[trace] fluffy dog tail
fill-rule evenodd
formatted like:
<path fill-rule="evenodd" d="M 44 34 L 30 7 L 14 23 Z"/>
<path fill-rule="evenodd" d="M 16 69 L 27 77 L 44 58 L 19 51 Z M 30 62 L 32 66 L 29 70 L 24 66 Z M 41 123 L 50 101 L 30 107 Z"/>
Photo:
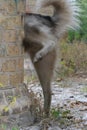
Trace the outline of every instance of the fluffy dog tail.
<path fill-rule="evenodd" d="M 60 34 L 67 30 L 69 28 L 75 29 L 79 27 L 79 22 L 78 18 L 79 12 L 79 8 L 76 4 L 76 1 L 74 0 L 37 0 L 36 7 L 38 9 L 45 7 L 50 6 L 50 5 L 54 7 L 54 12 L 52 18 L 52 19 L 55 23 L 56 25 L 56 30 L 58 33 L 57 33 L 59 37 L 59 33 L 60 31 Z"/>

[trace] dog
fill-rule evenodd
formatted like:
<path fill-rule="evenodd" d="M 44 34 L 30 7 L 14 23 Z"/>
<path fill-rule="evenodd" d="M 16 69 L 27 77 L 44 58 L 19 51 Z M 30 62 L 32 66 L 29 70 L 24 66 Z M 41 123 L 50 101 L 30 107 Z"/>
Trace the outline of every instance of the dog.
<path fill-rule="evenodd" d="M 37 10 L 44 7 L 50 6 L 50 5 L 54 7 L 54 12 L 52 16 L 47 16 L 39 14 L 33 13 L 27 13 L 23 14 L 24 28 L 24 37 L 22 41 L 22 44 L 25 50 L 30 56 L 35 68 L 39 79 L 43 90 L 44 100 L 44 110 L 46 115 L 49 115 L 50 106 L 51 102 L 51 80 L 53 75 L 53 71 L 54 71 L 57 54 L 56 52 L 57 50 L 57 45 L 59 42 L 64 33 L 70 28 L 73 29 L 75 29 L 79 27 L 79 22 L 78 18 L 79 10 L 78 6 L 76 6 L 76 2 L 71 0 L 37 0 L 36 6 Z"/>

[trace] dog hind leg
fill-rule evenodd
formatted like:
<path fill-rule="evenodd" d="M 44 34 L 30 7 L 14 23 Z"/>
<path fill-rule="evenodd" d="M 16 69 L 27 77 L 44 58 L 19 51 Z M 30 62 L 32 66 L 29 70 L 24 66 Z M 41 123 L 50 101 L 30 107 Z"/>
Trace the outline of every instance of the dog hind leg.
<path fill-rule="evenodd" d="M 44 111 L 46 115 L 49 115 L 50 106 L 51 102 L 51 81 L 53 74 L 54 67 L 55 65 L 56 55 L 56 51 L 54 50 L 51 52 L 47 54 L 49 55 L 47 55 L 40 60 L 38 62 L 34 63 L 35 68 L 41 84 L 43 90 L 44 100 Z"/>
<path fill-rule="evenodd" d="M 46 44 L 45 42 L 46 45 L 42 47 L 44 48 L 41 49 L 36 53 L 33 61 L 36 62 L 41 59 L 49 53 L 51 52 L 55 49 L 56 43 L 55 42 L 50 40 L 51 41 L 47 40 Z"/>

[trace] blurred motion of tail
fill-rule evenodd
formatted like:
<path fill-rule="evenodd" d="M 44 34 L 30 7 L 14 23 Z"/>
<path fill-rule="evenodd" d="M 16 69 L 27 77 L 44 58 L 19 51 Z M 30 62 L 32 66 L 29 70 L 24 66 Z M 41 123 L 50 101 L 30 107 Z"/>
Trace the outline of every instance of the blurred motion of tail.
<path fill-rule="evenodd" d="M 73 29 L 77 30 L 75 29 L 79 28 L 79 24 L 80 22 L 78 18 L 80 9 L 79 8 L 77 5 L 76 1 L 74 0 L 37 0 L 36 4 L 36 8 L 37 12 L 40 8 L 51 6 L 55 7 L 54 8 L 54 12 L 52 17 L 51 17 L 53 21 L 54 21 L 56 25 L 56 30 L 55 28 L 57 36 L 61 36 L 59 35 L 64 32 L 68 29 L 70 28 Z"/>

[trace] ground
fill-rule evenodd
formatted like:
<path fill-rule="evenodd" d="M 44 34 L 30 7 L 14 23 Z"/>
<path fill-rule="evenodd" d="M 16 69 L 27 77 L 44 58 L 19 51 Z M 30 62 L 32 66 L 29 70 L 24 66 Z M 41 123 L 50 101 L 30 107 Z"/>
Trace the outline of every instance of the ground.
<path fill-rule="evenodd" d="M 32 100 L 33 108 L 35 112 L 34 111 L 31 115 L 30 111 L 28 112 L 23 113 L 19 116 L 20 115 L 11 116 L 11 117 L 7 122 L 6 117 L 4 117 L 4 121 L 0 127 L 2 128 L 0 130 L 87 130 L 87 74 L 81 73 L 79 73 L 73 77 L 61 79 L 57 79 L 53 82 L 52 83 L 52 101 L 50 114 L 50 118 L 43 118 L 38 114 L 36 116 L 36 112 L 39 113 L 41 113 L 42 112 L 43 98 L 42 90 L 40 85 L 37 79 L 35 79 L 32 75 L 32 78 L 28 78 L 29 75 L 26 74 L 25 78 L 25 82 L 27 82 L 29 92 L 31 100 Z"/>
<path fill-rule="evenodd" d="M 79 75 L 71 78 L 67 78 L 61 81 L 59 81 L 59 80 L 52 83 L 52 94 L 51 117 L 53 119 L 49 119 L 45 120 L 45 124 L 43 120 L 41 123 L 45 125 L 48 125 L 49 129 L 50 130 L 51 130 L 51 127 L 53 127 L 53 130 L 55 129 L 55 130 L 60 128 L 62 130 L 87 130 L 87 80 L 86 75 L 81 75 L 81 74 Z M 36 94 L 39 99 L 41 104 L 42 103 L 43 105 L 43 101 L 42 90 L 38 82 L 31 82 L 29 85 L 29 90 L 32 90 Z M 54 126 L 57 126 L 57 128 L 54 128 Z M 37 130 L 39 130 L 38 128 Z M 45 130 L 44 128 L 43 130 Z"/>

